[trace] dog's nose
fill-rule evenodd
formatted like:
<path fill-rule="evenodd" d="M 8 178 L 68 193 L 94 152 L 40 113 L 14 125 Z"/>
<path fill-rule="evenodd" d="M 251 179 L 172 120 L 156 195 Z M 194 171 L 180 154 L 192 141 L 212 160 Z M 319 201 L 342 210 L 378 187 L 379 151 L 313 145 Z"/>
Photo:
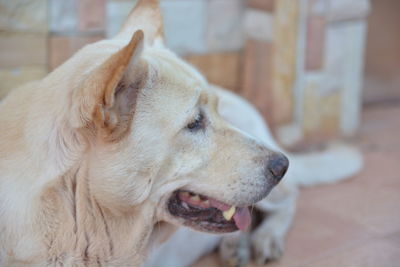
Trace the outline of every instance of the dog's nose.
<path fill-rule="evenodd" d="M 289 164 L 287 157 L 280 153 L 275 153 L 268 161 L 267 165 L 267 169 L 271 172 L 275 179 L 279 181 L 283 178 L 288 168 Z"/>

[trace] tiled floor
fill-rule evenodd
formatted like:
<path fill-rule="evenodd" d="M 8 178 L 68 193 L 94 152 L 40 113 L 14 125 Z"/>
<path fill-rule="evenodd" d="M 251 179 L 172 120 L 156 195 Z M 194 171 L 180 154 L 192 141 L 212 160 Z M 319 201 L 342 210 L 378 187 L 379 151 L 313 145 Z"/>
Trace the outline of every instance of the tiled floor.
<path fill-rule="evenodd" d="M 383 105 L 370 106 L 364 111 L 362 125 L 356 142 L 364 153 L 365 165 L 361 173 L 351 179 L 335 185 L 306 188 L 302 190 L 298 202 L 298 207 L 293 226 L 288 235 L 284 257 L 279 261 L 265 266 L 272 267 L 292 267 L 296 266 L 329 267 L 353 266 L 362 267 L 400 267 L 400 105 L 395 106 L 393 103 L 387 106 Z M 215 254 L 203 260 L 201 266 L 219 266 Z"/>

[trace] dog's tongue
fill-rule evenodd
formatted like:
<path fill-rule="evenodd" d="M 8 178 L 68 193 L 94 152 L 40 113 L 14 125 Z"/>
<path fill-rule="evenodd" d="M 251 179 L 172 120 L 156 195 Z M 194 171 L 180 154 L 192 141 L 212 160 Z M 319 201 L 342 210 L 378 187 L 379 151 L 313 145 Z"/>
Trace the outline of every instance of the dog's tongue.
<path fill-rule="evenodd" d="M 250 226 L 251 222 L 251 218 L 249 210 L 247 207 L 236 207 L 235 212 L 233 216 L 233 221 L 234 219 L 235 223 L 239 230 L 244 231 Z M 216 208 L 224 212 L 225 211 L 227 211 L 233 207 L 224 203 L 214 199 L 210 199 L 210 202 L 211 206 Z"/>
<path fill-rule="evenodd" d="M 236 211 L 233 217 L 234 220 L 236 225 L 241 231 L 245 231 L 250 226 L 251 222 L 251 218 L 249 210 L 246 206 L 245 208 L 236 208 Z"/>

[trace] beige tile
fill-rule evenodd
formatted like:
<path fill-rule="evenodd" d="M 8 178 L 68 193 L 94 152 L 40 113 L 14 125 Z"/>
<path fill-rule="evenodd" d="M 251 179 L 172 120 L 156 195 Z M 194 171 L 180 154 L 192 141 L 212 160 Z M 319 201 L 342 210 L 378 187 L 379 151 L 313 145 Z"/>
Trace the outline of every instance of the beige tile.
<path fill-rule="evenodd" d="M 248 39 L 252 39 L 260 41 L 269 42 L 273 41 L 273 26 L 274 28 L 273 19 L 273 14 L 256 9 L 250 8 L 252 9 L 247 9 L 244 16 L 244 20 L 243 24 L 245 34 Z"/>
<path fill-rule="evenodd" d="M 221 53 L 198 55 L 191 55 L 185 56 L 185 59 L 199 69 L 205 76 L 209 82 L 224 87 L 233 91 L 238 91 L 240 84 L 240 73 L 239 69 L 240 63 L 240 52 L 228 52 L 226 53 Z"/>
<path fill-rule="evenodd" d="M 3 31 L 30 32 L 41 33 L 43 34 L 47 32 L 47 0 L 15 0 L 11 1 L 0 1 L 0 30 Z"/>
<path fill-rule="evenodd" d="M 326 40 L 323 54 L 324 60 L 324 81 L 321 85 L 325 88 L 324 91 L 341 90 L 342 94 L 340 113 L 340 132 L 346 136 L 350 136 L 354 135 L 359 124 L 360 108 L 360 97 L 362 82 L 362 72 L 363 60 L 362 56 L 365 43 L 364 44 L 365 25 L 360 22 L 344 22 L 326 27 Z"/>
<path fill-rule="evenodd" d="M 243 42 L 243 34 L 242 19 L 244 12 L 242 5 L 242 0 L 219 0 L 215 1 L 209 1 L 207 8 L 207 22 L 205 35 L 206 41 L 207 51 L 213 51 L 217 52 L 226 51 L 236 51 L 242 48 Z"/>
<path fill-rule="evenodd" d="M 337 37 L 342 36 L 342 41 L 345 52 L 342 60 L 341 58 L 342 64 L 343 81 L 344 87 L 343 94 L 341 121 L 341 125 L 340 125 L 343 135 L 350 136 L 354 136 L 356 133 L 359 126 L 361 113 L 361 99 L 363 83 L 364 57 L 364 50 L 366 45 L 365 40 L 367 32 L 367 25 L 365 21 L 355 21 L 347 24 L 343 22 L 337 24 L 343 24 L 343 28 L 331 29 L 330 38 L 331 44 L 335 38 L 335 34 Z M 341 49 L 339 45 L 332 49 L 338 50 Z M 330 66 L 334 67 L 335 63 L 331 62 Z"/>
<path fill-rule="evenodd" d="M 269 43 L 253 40 L 247 40 L 245 47 L 243 63 L 243 70 L 242 89 L 241 94 L 256 106 L 260 111 L 266 120 L 270 122 L 271 127 L 274 127 L 273 115 L 274 111 L 274 105 L 272 90 L 272 81 L 271 83 L 272 75 L 272 45 Z"/>
<path fill-rule="evenodd" d="M 273 70 L 272 79 L 274 99 L 279 105 L 279 111 L 274 112 L 274 121 L 278 124 L 290 123 L 292 121 L 294 105 L 294 101 L 293 90 L 295 83 L 297 73 L 296 72 L 297 53 L 299 6 L 298 1 L 286 0 L 280 0 L 275 3 L 274 23 L 273 54 Z"/>
<path fill-rule="evenodd" d="M 69 58 L 76 52 L 85 45 L 91 43 L 98 41 L 104 38 L 101 34 L 96 36 L 90 36 L 86 37 L 82 36 L 78 37 L 66 36 L 52 36 L 49 40 L 49 69 L 51 70 L 55 68 L 61 64 Z"/>
<path fill-rule="evenodd" d="M 322 16 L 313 15 L 308 18 L 307 25 L 306 50 L 306 60 L 305 64 L 306 66 L 306 70 L 318 70 L 322 69 L 323 65 L 323 59 L 325 43 L 325 18 Z"/>
<path fill-rule="evenodd" d="M 49 17 L 49 26 L 51 31 L 56 33 L 63 32 L 73 32 L 77 30 L 78 19 L 77 14 L 77 0 L 48 0 L 50 8 Z"/>
<path fill-rule="evenodd" d="M 340 112 L 342 97 L 340 89 L 335 91 L 332 91 L 328 93 L 321 96 L 319 104 L 319 111 L 321 115 L 320 127 L 319 132 L 327 138 L 332 138 L 340 136 L 340 132 L 339 128 L 340 122 Z"/>
<path fill-rule="evenodd" d="M 319 112 L 319 103 L 320 99 L 319 92 L 319 87 L 321 84 L 322 77 L 317 79 L 311 79 L 308 77 L 307 76 L 305 84 L 304 89 L 303 119 L 304 117 L 303 124 L 303 131 L 306 135 L 310 135 L 313 133 L 318 131 L 320 124 L 321 119 L 321 115 Z"/>
<path fill-rule="evenodd" d="M 332 138 L 340 136 L 340 126 L 342 98 L 342 92 L 341 88 L 327 88 L 326 83 L 326 76 L 324 72 L 315 72 L 311 73 L 306 73 L 304 81 L 303 115 L 302 127 L 305 141 L 309 143 L 314 143 L 314 144 L 332 139 Z"/>
<path fill-rule="evenodd" d="M 7 93 L 16 88 L 30 81 L 31 81 L 43 78 L 47 73 L 47 69 L 42 66 L 31 66 L 27 67 L 22 67 L 11 69 L 0 69 L 0 99 L 4 97 Z"/>
<path fill-rule="evenodd" d="M 332 21 L 355 20 L 365 18 L 368 14 L 370 10 L 370 0 L 360 0 L 356 1 L 350 0 L 329 0 L 328 21 Z"/>
<path fill-rule="evenodd" d="M 78 29 L 81 31 L 105 31 L 106 7 L 106 0 L 80 0 L 78 3 Z"/>
<path fill-rule="evenodd" d="M 18 33 L 12 33 L 0 32 L 0 68 L 10 68 L 22 66 L 39 65 L 45 66 L 47 63 L 47 57 L 46 53 L 47 47 L 47 36 L 44 34 Z"/>
<path fill-rule="evenodd" d="M 247 5 L 250 7 L 259 9 L 263 9 L 263 10 L 271 12 L 274 11 L 275 3 L 276 0 L 247 0 Z"/>

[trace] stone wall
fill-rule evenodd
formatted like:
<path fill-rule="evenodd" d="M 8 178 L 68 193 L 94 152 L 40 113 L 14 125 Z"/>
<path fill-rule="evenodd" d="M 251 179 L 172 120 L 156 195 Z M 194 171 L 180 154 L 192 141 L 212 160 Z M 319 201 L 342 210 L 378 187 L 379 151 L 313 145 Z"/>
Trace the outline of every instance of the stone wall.
<path fill-rule="evenodd" d="M 255 104 L 272 126 L 281 142 L 289 146 L 306 141 L 317 142 L 340 136 L 352 136 L 357 129 L 359 117 L 365 31 L 369 4 L 368 0 L 161 0 L 165 24 L 166 39 L 168 46 L 194 65 L 213 83 L 223 86 L 242 95 Z M 8 91 L 29 80 L 40 78 L 63 62 L 84 45 L 115 34 L 136 1 L 131 0 L 0 0 L 0 97 L 5 95 Z"/>
<path fill-rule="evenodd" d="M 252 99 L 273 126 L 282 143 L 291 146 L 299 142 L 317 143 L 333 138 L 355 135 L 360 119 L 361 90 L 366 24 L 365 20 L 370 7 L 369 0 L 249 0 L 246 15 L 246 27 L 247 39 L 245 49 L 245 76 L 242 90 L 245 96 Z M 263 24 L 259 21 L 269 24 L 261 30 L 256 26 Z"/>
<path fill-rule="evenodd" d="M 8 91 L 25 82 L 43 77 L 47 71 L 47 34 L 48 30 L 47 21 L 47 0 L 27 1 L 14 1 L 16 2 L 2 0 L 0 3 L 0 98 L 5 95 Z"/>

